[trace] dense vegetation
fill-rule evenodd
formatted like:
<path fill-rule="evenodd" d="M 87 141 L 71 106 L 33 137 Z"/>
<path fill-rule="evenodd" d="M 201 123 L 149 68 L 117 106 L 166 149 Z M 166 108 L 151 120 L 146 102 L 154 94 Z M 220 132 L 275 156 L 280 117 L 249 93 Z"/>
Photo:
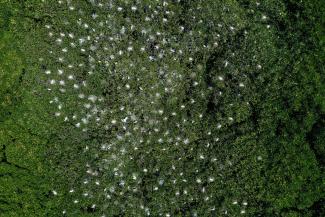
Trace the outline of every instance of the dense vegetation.
<path fill-rule="evenodd" d="M 263 216 L 310 217 L 325 216 L 325 84 L 324 68 L 325 2 L 312 0 L 296 1 L 200 0 L 133 1 L 129 0 L 83 1 L 18 1 L 0 0 L 0 216 L 195 216 Z"/>

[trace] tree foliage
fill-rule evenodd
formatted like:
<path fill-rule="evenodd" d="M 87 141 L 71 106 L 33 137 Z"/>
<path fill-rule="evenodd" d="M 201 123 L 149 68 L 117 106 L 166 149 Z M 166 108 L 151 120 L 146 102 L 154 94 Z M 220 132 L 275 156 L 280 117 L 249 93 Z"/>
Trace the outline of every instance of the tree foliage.
<path fill-rule="evenodd" d="M 115 216 L 287 216 L 325 216 L 325 194 L 325 143 L 324 44 L 324 3 L 320 1 L 280 1 L 270 0 L 258 2 L 245 0 L 151 1 L 3 1 L 0 7 L 0 216 Z"/>

